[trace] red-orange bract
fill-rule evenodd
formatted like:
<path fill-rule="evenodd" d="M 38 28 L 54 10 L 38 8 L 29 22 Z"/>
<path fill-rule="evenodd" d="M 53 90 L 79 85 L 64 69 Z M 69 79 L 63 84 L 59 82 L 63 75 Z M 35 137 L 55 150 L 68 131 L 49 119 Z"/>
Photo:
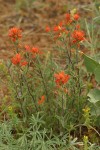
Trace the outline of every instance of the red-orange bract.
<path fill-rule="evenodd" d="M 56 84 L 59 86 L 67 83 L 70 78 L 70 75 L 66 74 L 62 71 L 60 73 L 56 74 L 54 74 Z"/>
<path fill-rule="evenodd" d="M 26 66 L 28 64 L 28 62 L 24 60 L 23 59 L 19 53 L 18 53 L 11 59 L 11 61 L 14 65 Z M 23 61 L 22 60 L 23 60 Z"/>
<path fill-rule="evenodd" d="M 77 42 L 82 41 L 86 38 L 84 37 L 85 35 L 84 31 L 78 30 L 74 30 L 73 34 L 72 32 L 72 37 L 74 38 L 74 42 Z"/>
<path fill-rule="evenodd" d="M 14 65 L 20 64 L 21 59 L 21 55 L 17 53 L 12 59 L 13 60 L 11 60 Z"/>
<path fill-rule="evenodd" d="M 31 53 L 31 55 L 32 53 L 34 57 L 39 54 L 43 54 L 42 53 L 39 49 L 38 47 L 32 47 L 32 49 L 29 45 L 25 45 L 25 49 L 26 51 Z"/>
<path fill-rule="evenodd" d="M 31 52 L 35 54 L 39 54 L 40 52 L 38 48 L 37 47 L 33 47 L 31 50 Z"/>
<path fill-rule="evenodd" d="M 58 32 L 59 30 L 60 33 L 65 31 L 66 30 L 64 26 L 63 28 L 63 22 L 61 22 L 56 26 L 55 26 L 53 30 L 55 31 L 53 32 Z"/>
<path fill-rule="evenodd" d="M 54 31 L 58 31 L 62 28 L 59 26 L 55 26 L 54 29 Z"/>
<path fill-rule="evenodd" d="M 45 101 L 45 97 L 44 94 L 38 102 L 39 105 L 43 103 Z"/>
<path fill-rule="evenodd" d="M 76 21 L 80 18 L 79 14 L 74 14 L 74 20 L 76 20 Z"/>
<path fill-rule="evenodd" d="M 9 32 L 9 36 L 13 42 L 14 42 L 22 37 L 22 30 L 16 27 L 14 27 L 10 29 Z"/>

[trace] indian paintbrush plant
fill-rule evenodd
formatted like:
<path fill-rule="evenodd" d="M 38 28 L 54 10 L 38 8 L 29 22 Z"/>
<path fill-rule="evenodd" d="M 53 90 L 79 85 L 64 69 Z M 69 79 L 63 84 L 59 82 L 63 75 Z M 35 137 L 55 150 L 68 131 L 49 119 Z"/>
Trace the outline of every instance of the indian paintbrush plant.
<path fill-rule="evenodd" d="M 92 122 L 91 114 L 89 106 L 89 101 L 87 101 L 87 94 L 88 90 L 86 84 L 85 78 L 86 74 L 84 70 L 83 61 L 83 53 L 81 50 L 81 46 L 86 39 L 86 33 L 81 29 L 80 20 L 80 15 L 77 13 L 72 13 L 68 12 L 66 15 L 64 20 L 57 25 L 51 28 L 48 26 L 46 27 L 46 31 L 51 37 L 55 41 L 55 46 L 53 43 L 53 50 L 49 51 L 44 51 L 40 48 L 35 45 L 23 45 L 21 42 L 23 37 L 23 33 L 21 29 L 17 27 L 10 28 L 8 35 L 12 44 L 14 48 L 13 55 L 9 62 L 5 66 L 6 70 L 6 74 L 8 82 L 8 87 L 10 100 L 9 104 L 5 113 L 7 117 L 5 115 L 5 120 L 10 121 L 12 133 L 11 132 L 10 139 L 14 135 L 14 140 L 18 140 L 16 148 L 20 146 L 25 149 L 35 149 L 46 150 L 57 149 L 61 150 L 66 149 L 76 149 L 81 148 L 81 144 L 83 143 L 84 150 L 88 150 L 89 134 L 89 128 L 96 136 L 100 136 L 99 132 L 92 126 Z M 83 142 L 77 142 L 77 137 L 83 139 Z M 2 140 L 5 145 L 10 142 Z M 86 131 L 88 136 L 84 136 Z M 92 143 L 89 143 L 90 148 Z M 84 131 L 84 127 L 86 128 Z"/>

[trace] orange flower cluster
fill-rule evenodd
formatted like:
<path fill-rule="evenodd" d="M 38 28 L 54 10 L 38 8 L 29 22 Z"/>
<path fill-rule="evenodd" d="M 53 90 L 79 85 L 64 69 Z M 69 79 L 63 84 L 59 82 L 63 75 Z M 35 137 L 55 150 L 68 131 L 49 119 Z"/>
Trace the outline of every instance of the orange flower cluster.
<path fill-rule="evenodd" d="M 86 38 L 84 37 L 85 35 L 84 31 L 78 30 L 74 30 L 74 32 L 72 34 L 72 38 L 74 39 L 73 42 L 74 43 L 82 41 Z"/>
<path fill-rule="evenodd" d="M 22 61 L 22 58 L 20 54 L 18 52 L 11 60 L 14 65 L 18 65 L 25 66 L 29 63 L 26 61 Z"/>
<path fill-rule="evenodd" d="M 65 21 L 61 22 L 56 26 L 53 28 L 54 34 L 56 34 L 54 37 L 54 39 L 56 39 L 62 36 L 62 33 L 65 33 L 65 35 L 68 35 L 69 32 L 66 28 L 66 26 L 68 26 L 76 21 L 78 21 L 80 17 L 78 13 L 77 13 L 73 15 L 71 13 L 67 13 L 66 16 Z M 46 27 L 46 32 L 50 32 L 51 30 L 49 26 Z"/>
<path fill-rule="evenodd" d="M 66 29 L 63 27 L 63 23 L 61 22 L 60 21 L 59 25 L 55 26 L 54 29 L 55 33 L 57 31 L 62 31 L 62 32 Z"/>
<path fill-rule="evenodd" d="M 40 54 L 40 52 L 39 48 L 35 47 L 32 47 L 31 52 L 34 54 Z"/>
<path fill-rule="evenodd" d="M 67 25 L 72 23 L 74 21 L 78 21 L 80 17 L 78 13 L 77 13 L 72 16 L 71 13 L 67 13 L 66 16 L 66 21 Z"/>
<path fill-rule="evenodd" d="M 67 36 L 68 32 L 65 27 L 64 28 L 63 22 L 61 22 L 56 26 L 55 26 L 53 30 L 55 34 L 54 40 L 55 39 L 56 39 L 62 36 L 62 33 L 65 33 Z"/>
<path fill-rule="evenodd" d="M 22 37 L 22 30 L 18 29 L 20 28 L 14 27 L 10 29 L 9 32 L 9 36 L 13 42 L 17 42 L 15 41 L 19 39 Z"/>
<path fill-rule="evenodd" d="M 40 48 L 34 47 L 31 48 L 29 45 L 25 45 L 25 49 L 28 53 L 29 52 L 33 54 L 33 58 L 34 57 L 39 54 L 43 54 L 42 53 L 39 49 Z"/>
<path fill-rule="evenodd" d="M 79 14 L 74 14 L 74 20 L 76 20 L 76 21 L 80 18 Z"/>
<path fill-rule="evenodd" d="M 21 55 L 20 54 L 16 54 L 12 59 L 12 63 L 15 65 L 20 64 L 21 59 Z"/>
<path fill-rule="evenodd" d="M 66 74 L 62 71 L 60 73 L 56 74 L 54 74 L 56 84 L 59 86 L 67 83 L 70 78 L 70 75 Z"/>
<path fill-rule="evenodd" d="M 44 104 L 45 98 L 44 94 L 38 102 L 38 103 L 40 106 L 43 102 Z"/>
<path fill-rule="evenodd" d="M 67 13 L 66 15 L 65 24 L 68 25 L 75 21 L 78 21 L 80 17 L 78 13 L 77 13 L 73 15 L 70 14 L 72 13 Z M 65 28 L 61 26 L 63 25 L 61 21 L 60 24 L 54 27 L 54 31 L 64 30 L 65 32 Z M 50 32 L 51 30 L 49 26 L 46 26 L 46 32 Z"/>

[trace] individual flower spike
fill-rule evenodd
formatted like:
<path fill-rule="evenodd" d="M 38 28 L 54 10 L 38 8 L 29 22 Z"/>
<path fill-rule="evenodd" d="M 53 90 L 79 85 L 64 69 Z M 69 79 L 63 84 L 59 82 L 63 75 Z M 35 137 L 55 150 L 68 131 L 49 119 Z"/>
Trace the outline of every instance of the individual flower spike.
<path fill-rule="evenodd" d="M 16 65 L 20 64 L 21 60 L 21 55 L 17 53 L 11 60 L 14 65 Z"/>
<path fill-rule="evenodd" d="M 33 47 L 30 52 L 33 54 L 33 59 L 36 55 L 41 54 L 43 53 L 38 49 L 40 48 L 34 47 Z"/>
<path fill-rule="evenodd" d="M 22 58 L 21 55 L 17 53 L 11 60 L 11 62 L 15 65 L 25 66 L 29 63 L 28 62 L 24 60 L 22 62 Z"/>
<path fill-rule="evenodd" d="M 46 32 L 50 32 L 50 27 L 48 25 L 46 28 Z"/>
<path fill-rule="evenodd" d="M 72 36 L 74 39 L 74 43 L 77 42 L 83 41 L 85 39 L 84 35 L 85 37 L 85 35 L 84 31 L 78 30 L 74 30 L 73 34 L 72 32 Z"/>
<path fill-rule="evenodd" d="M 38 102 L 38 103 L 40 106 L 43 102 L 44 104 L 45 98 L 44 94 Z"/>
<path fill-rule="evenodd" d="M 9 32 L 9 36 L 13 42 L 17 42 L 15 41 L 19 39 L 22 37 L 22 30 L 16 27 L 14 27 L 10 29 Z"/>
<path fill-rule="evenodd" d="M 68 24 L 72 23 L 71 15 L 72 14 L 68 13 L 66 15 L 66 23 Z"/>
<path fill-rule="evenodd" d="M 56 84 L 59 86 L 67 83 L 70 78 L 70 75 L 66 74 L 62 71 L 60 73 L 56 74 L 54 74 Z"/>
<path fill-rule="evenodd" d="M 79 14 L 74 14 L 74 20 L 76 20 L 76 21 L 80 18 Z"/>
<path fill-rule="evenodd" d="M 35 54 L 39 54 L 40 52 L 38 48 L 37 47 L 33 47 L 31 50 L 31 52 Z"/>

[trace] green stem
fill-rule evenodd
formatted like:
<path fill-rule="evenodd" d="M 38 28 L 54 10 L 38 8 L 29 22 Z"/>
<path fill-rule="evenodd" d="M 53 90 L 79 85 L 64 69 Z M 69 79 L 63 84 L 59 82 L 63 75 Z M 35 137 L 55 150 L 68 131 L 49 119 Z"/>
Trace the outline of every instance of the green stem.
<path fill-rule="evenodd" d="M 31 92 L 28 84 L 26 79 L 24 75 L 22 76 L 26 84 L 27 88 L 28 91 L 35 105 L 35 106 L 37 113 L 38 111 L 38 109 L 36 104 L 35 104 L 35 100 L 34 97 Z"/>
<path fill-rule="evenodd" d="M 23 88 L 22 85 L 23 87 L 22 83 L 23 85 L 22 81 L 23 82 L 19 75 L 20 71 L 19 67 L 18 69 L 18 73 L 17 74 L 19 82 L 20 90 L 22 96 L 23 92 Z M 21 108 L 22 108 L 24 113 L 24 117 L 27 118 L 27 113 L 25 111 L 26 108 L 23 108 L 23 103 L 25 99 L 23 98 L 22 97 Z"/>
<path fill-rule="evenodd" d="M 10 77 L 14 87 L 16 94 L 16 98 L 20 104 L 21 110 L 22 113 L 25 118 L 25 116 L 24 111 L 22 105 L 22 104 L 19 98 L 18 97 L 18 93 L 16 84 L 15 84 L 13 79 L 9 70 L 8 70 Z"/>
<path fill-rule="evenodd" d="M 46 85 L 43 74 L 42 75 L 42 71 L 40 67 L 40 63 L 38 57 L 37 59 L 38 63 L 38 67 L 39 71 L 42 81 L 44 87 L 45 93 L 47 97 L 47 101 L 49 101 L 49 100 L 48 97 L 49 99 L 48 92 L 46 86 Z"/>

